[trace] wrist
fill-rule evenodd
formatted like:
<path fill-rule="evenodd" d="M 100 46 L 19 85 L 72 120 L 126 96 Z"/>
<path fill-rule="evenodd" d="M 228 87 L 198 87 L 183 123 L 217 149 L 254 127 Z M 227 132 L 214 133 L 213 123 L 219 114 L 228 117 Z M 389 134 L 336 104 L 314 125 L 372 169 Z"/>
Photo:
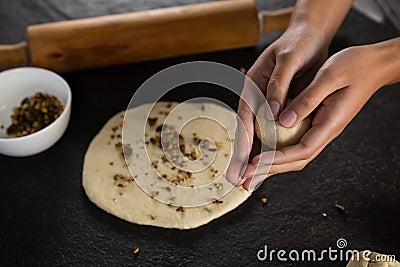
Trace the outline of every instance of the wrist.
<path fill-rule="evenodd" d="M 400 37 L 386 41 L 371 45 L 373 53 L 377 56 L 373 57 L 376 61 L 376 66 L 373 67 L 380 72 L 380 79 L 379 88 L 399 82 L 400 82 Z M 371 63 L 375 65 L 375 61 Z"/>
<path fill-rule="evenodd" d="M 325 1 L 303 0 L 297 0 L 289 27 L 296 27 L 296 25 L 301 25 L 299 26 L 309 28 L 320 35 L 323 41 L 329 46 L 333 38 L 345 17 L 352 4 L 353 0 L 335 0 Z"/>

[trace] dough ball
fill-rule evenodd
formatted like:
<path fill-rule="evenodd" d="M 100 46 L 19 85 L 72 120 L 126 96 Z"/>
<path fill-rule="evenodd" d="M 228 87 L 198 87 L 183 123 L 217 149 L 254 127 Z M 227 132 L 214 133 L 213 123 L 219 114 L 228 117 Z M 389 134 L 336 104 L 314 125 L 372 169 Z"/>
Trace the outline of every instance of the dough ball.
<path fill-rule="evenodd" d="M 311 125 L 311 118 L 309 117 L 306 118 L 294 127 L 290 128 L 284 127 L 278 120 L 274 121 L 267 119 L 266 114 L 263 114 L 263 108 L 259 108 L 257 112 L 257 119 L 255 125 L 255 130 L 258 137 L 264 144 L 272 148 L 275 148 L 275 140 L 276 138 L 276 150 L 288 146 L 297 144 L 310 127 Z M 275 124 L 275 128 L 273 127 Z M 275 139 L 274 137 L 275 133 Z"/>

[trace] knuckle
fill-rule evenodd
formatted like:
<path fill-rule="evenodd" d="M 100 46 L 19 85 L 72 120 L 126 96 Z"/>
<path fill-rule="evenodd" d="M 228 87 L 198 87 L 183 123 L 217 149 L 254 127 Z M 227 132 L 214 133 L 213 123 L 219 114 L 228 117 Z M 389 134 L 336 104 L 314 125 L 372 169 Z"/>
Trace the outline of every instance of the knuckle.
<path fill-rule="evenodd" d="M 301 150 L 302 160 L 306 160 L 310 159 L 313 155 L 314 153 L 313 149 L 310 148 L 310 147 L 303 145 L 303 146 Z"/>
<path fill-rule="evenodd" d="M 250 77 L 253 81 L 254 77 L 256 77 L 257 71 L 256 71 L 254 66 L 253 66 L 246 72 L 246 76 Z"/>
<path fill-rule="evenodd" d="M 253 114 L 252 110 L 246 107 L 246 108 L 241 107 L 241 109 L 237 111 L 238 118 L 236 119 L 241 121 L 244 119 L 242 118 L 247 118 L 248 116 L 252 116 Z"/>
<path fill-rule="evenodd" d="M 318 105 L 318 101 L 316 97 L 312 92 L 306 91 L 303 94 L 302 100 L 302 105 L 303 105 L 307 108 L 312 108 L 317 106 Z"/>
<path fill-rule="evenodd" d="M 279 88 L 282 86 L 282 82 L 279 76 L 280 75 L 272 75 L 269 80 L 268 87 L 269 88 L 274 88 L 272 89 Z"/>
<path fill-rule="evenodd" d="M 277 54 L 277 59 L 280 60 L 285 61 L 283 62 L 290 61 L 292 59 L 293 55 L 294 54 L 289 51 L 285 50 L 281 51 Z"/>
<path fill-rule="evenodd" d="M 328 63 L 323 66 L 322 66 L 319 72 L 319 76 L 320 80 L 322 79 L 326 80 L 330 80 L 335 78 L 335 74 L 336 72 L 331 69 L 329 62 L 326 62 Z"/>

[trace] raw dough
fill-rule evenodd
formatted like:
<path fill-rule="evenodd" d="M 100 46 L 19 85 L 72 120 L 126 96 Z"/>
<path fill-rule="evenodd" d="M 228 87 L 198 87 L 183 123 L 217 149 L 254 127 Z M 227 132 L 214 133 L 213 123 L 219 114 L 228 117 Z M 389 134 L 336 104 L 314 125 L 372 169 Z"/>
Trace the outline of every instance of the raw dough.
<path fill-rule="evenodd" d="M 256 115 L 257 119 L 255 125 L 255 130 L 258 138 L 266 145 L 271 148 L 279 149 L 288 146 L 292 145 L 297 144 L 310 127 L 311 125 L 311 119 L 309 116 L 295 126 L 291 128 L 284 127 L 278 120 L 275 121 L 267 119 L 266 113 L 264 112 L 262 106 L 258 110 Z"/>
<path fill-rule="evenodd" d="M 373 252 L 368 256 L 367 254 L 367 257 L 371 260 L 367 261 L 367 260 L 363 258 L 362 253 L 366 253 L 364 252 L 360 252 L 355 255 L 352 258 L 346 266 L 347 267 L 400 267 L 400 263 L 391 259 L 389 259 L 386 255 Z"/>
<path fill-rule="evenodd" d="M 162 159 L 163 153 L 159 145 L 154 143 L 154 137 L 157 133 L 157 128 L 162 125 L 169 112 L 179 103 L 163 102 L 158 102 L 153 110 L 150 104 L 142 105 L 128 111 L 132 118 L 138 122 L 152 117 L 151 123 L 146 123 L 146 143 L 139 139 L 130 141 L 129 147 L 131 154 L 128 164 L 135 172 L 132 177 L 121 153 L 122 149 L 126 144 L 121 147 L 121 129 L 125 112 L 120 112 L 110 119 L 91 143 L 85 156 L 82 182 L 86 193 L 90 200 L 102 209 L 118 217 L 133 223 L 169 228 L 188 229 L 198 227 L 207 223 L 236 208 L 251 195 L 242 188 L 235 188 L 220 199 L 218 193 L 224 191 L 220 188 L 227 184 L 214 183 L 214 171 L 223 174 L 228 166 L 232 151 L 233 140 L 229 140 L 227 134 L 234 136 L 236 124 L 236 113 L 218 105 L 207 103 L 183 103 L 179 106 L 185 110 L 182 116 L 197 116 L 202 114 L 206 111 L 216 114 L 217 119 L 225 126 L 226 131 L 218 123 L 202 118 L 191 121 L 182 129 L 181 133 L 185 138 L 186 152 L 190 153 L 194 151 L 194 157 L 200 156 L 193 150 L 197 147 L 190 144 L 195 138 L 210 138 L 215 141 L 217 146 L 215 159 L 213 165 L 199 172 L 192 173 L 190 178 L 181 181 L 174 179 L 179 176 L 178 169 L 173 169 L 169 162 Z M 155 163 L 159 172 L 165 175 L 167 180 L 186 187 L 208 184 L 209 198 L 219 199 L 211 203 L 197 207 L 183 208 L 163 203 L 151 197 L 142 190 L 135 181 L 139 177 L 155 178 L 154 168 L 148 161 L 146 150 L 151 161 Z M 153 197 L 164 194 L 171 194 L 168 187 L 164 191 L 154 192 Z M 171 204 L 173 201 L 173 195 L 171 195 Z M 146 117 L 150 110 L 150 115 Z M 157 118 L 156 123 L 153 118 Z"/>

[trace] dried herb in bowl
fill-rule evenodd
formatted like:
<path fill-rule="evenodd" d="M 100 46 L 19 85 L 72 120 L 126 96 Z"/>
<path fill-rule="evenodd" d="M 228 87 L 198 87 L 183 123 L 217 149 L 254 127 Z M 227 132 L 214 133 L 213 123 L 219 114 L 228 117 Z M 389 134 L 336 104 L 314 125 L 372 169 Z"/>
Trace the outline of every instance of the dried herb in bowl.
<path fill-rule="evenodd" d="M 13 113 L 11 116 L 11 125 L 7 129 L 7 134 L 12 137 L 19 137 L 31 134 L 40 130 L 51 124 L 53 122 L 60 116 L 64 108 L 60 101 L 55 96 L 50 94 L 37 92 L 33 96 L 23 99 L 20 106 L 13 108 Z"/>

